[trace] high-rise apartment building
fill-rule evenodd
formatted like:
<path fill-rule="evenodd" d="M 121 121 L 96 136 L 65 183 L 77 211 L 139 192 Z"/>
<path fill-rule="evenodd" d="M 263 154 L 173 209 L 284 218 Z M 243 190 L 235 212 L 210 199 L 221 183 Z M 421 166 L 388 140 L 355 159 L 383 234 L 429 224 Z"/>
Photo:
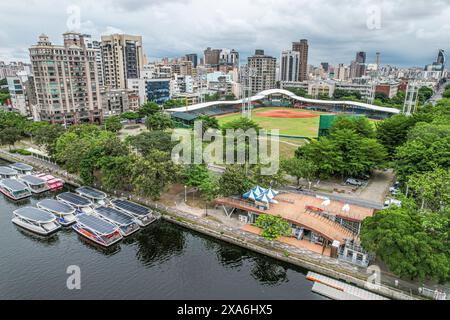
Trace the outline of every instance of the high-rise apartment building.
<path fill-rule="evenodd" d="M 207 65 L 211 66 L 216 67 L 219 65 L 221 49 L 211 49 L 209 46 L 204 52 L 204 64 Z"/>
<path fill-rule="evenodd" d="M 170 64 L 171 70 L 171 74 L 175 74 L 183 76 L 192 76 L 192 72 L 193 66 L 192 62 L 187 60 L 185 61 L 180 61 Z"/>
<path fill-rule="evenodd" d="M 263 50 L 258 49 L 253 56 L 248 57 L 248 66 L 250 74 L 249 77 L 249 86 L 250 94 L 253 95 L 264 90 L 276 88 L 276 58 L 271 56 L 265 55 Z"/>
<path fill-rule="evenodd" d="M 309 47 L 308 42 L 306 39 L 302 39 L 298 42 L 293 42 L 292 47 L 292 51 L 299 52 L 300 54 L 299 78 L 298 81 L 304 81 L 308 80 L 308 55 Z"/>
<path fill-rule="evenodd" d="M 239 65 L 239 53 L 234 49 L 222 49 L 219 56 L 219 64 L 222 65 L 226 66 L 231 68 L 240 66 Z"/>
<path fill-rule="evenodd" d="M 282 52 L 281 56 L 280 75 L 280 81 L 299 81 L 300 57 L 300 53 L 296 51 L 287 50 Z"/>
<path fill-rule="evenodd" d="M 101 103 L 96 56 L 95 50 L 87 48 L 82 35 L 74 32 L 64 33 L 64 45 L 53 45 L 46 35 L 41 35 L 37 44 L 29 48 L 34 78 L 36 97 L 36 112 L 39 116 L 40 120 L 63 123 L 78 123 L 82 121 L 102 121 Z"/>
<path fill-rule="evenodd" d="M 96 40 L 93 40 L 91 35 L 84 34 L 83 37 L 87 48 L 95 50 L 96 54 L 96 61 L 97 65 L 98 79 L 100 87 L 104 87 L 104 79 L 103 60 L 102 55 L 101 42 Z"/>
<path fill-rule="evenodd" d="M 101 37 L 101 43 L 104 71 L 104 86 L 111 89 L 124 89 L 127 85 L 127 79 L 136 79 L 140 77 L 140 71 L 145 62 L 145 58 L 142 45 L 142 37 L 122 34 L 114 34 Z"/>
<path fill-rule="evenodd" d="M 3 79 L 7 77 L 16 77 L 18 72 L 25 72 L 29 75 L 31 75 L 31 66 L 32 65 L 21 62 L 12 62 L 8 64 L 7 65 L 4 61 L 0 61 L 0 79 Z"/>

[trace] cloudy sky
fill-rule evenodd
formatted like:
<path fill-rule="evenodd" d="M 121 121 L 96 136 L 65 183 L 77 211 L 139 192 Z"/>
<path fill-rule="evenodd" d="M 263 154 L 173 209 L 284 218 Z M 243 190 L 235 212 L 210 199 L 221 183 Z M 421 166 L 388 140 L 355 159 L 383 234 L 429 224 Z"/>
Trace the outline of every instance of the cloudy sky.
<path fill-rule="evenodd" d="M 291 42 L 303 38 L 308 39 L 310 44 L 310 63 L 317 64 L 323 61 L 333 63 L 350 63 L 357 51 L 367 51 L 369 62 L 373 62 L 376 52 L 380 50 L 383 64 L 394 64 L 402 66 L 422 66 L 436 59 L 438 49 L 443 48 L 450 53 L 450 0 L 234 0 L 71 0 L 0 0 L 0 60 L 28 60 L 28 47 L 35 43 L 39 34 L 46 33 L 54 43 L 62 43 L 61 34 L 69 29 L 91 34 L 97 38 L 104 34 L 119 32 L 143 36 L 145 52 L 150 59 L 179 56 L 192 52 L 201 53 L 205 47 L 236 48 L 243 58 L 252 53 L 255 48 L 265 49 L 266 53 L 279 57 L 281 50 L 290 48 Z"/>

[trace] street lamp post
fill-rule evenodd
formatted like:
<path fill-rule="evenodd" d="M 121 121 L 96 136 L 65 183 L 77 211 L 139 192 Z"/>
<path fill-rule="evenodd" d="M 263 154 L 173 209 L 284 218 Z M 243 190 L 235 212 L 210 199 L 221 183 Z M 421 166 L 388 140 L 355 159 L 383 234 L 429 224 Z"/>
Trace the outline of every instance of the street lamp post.
<path fill-rule="evenodd" d="M 185 204 L 187 201 L 187 187 L 185 184 L 184 188 L 185 192 Z"/>

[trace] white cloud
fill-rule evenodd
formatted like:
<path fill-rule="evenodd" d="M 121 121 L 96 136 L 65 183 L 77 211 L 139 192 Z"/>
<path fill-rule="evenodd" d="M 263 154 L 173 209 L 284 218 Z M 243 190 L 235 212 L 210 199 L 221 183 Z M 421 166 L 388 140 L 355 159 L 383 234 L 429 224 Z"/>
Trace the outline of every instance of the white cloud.
<path fill-rule="evenodd" d="M 202 0 L 116 0 L 78 1 L 24 0 L 12 2 L 0 0 L 0 20 L 3 26 L 0 35 L 0 59 L 7 60 L 17 58 L 26 59 L 28 47 L 36 42 L 37 36 L 45 31 L 54 43 L 62 43 L 61 34 L 66 31 L 68 6 L 79 5 L 81 15 L 81 31 L 99 38 L 101 34 L 117 32 L 143 35 L 146 54 L 151 57 L 176 56 L 191 52 L 201 53 L 206 47 L 230 47 L 240 51 L 242 58 L 261 47 L 268 53 L 278 57 L 281 51 L 290 47 L 292 42 L 302 38 L 310 39 L 310 62 L 316 64 L 325 61 L 332 63 L 349 63 L 354 57 L 356 51 L 363 50 L 368 52 L 369 59 L 374 59 L 375 52 L 381 51 L 383 62 L 407 65 L 424 65 L 434 59 L 439 48 L 449 50 L 450 37 L 448 26 L 450 19 L 450 1 L 402 0 L 349 0 L 345 1 L 323 0 L 233 0 L 222 1 Z M 381 14 L 381 29 L 370 30 L 367 26 L 367 7 L 379 6 Z"/>

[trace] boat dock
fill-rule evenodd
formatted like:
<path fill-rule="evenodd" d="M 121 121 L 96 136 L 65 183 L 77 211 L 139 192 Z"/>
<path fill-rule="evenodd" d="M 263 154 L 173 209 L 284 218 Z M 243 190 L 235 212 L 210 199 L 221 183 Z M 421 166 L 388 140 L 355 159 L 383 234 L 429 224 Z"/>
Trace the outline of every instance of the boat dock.
<path fill-rule="evenodd" d="M 354 286 L 326 276 L 312 272 L 308 272 L 306 279 L 314 282 L 312 290 L 314 292 L 322 295 L 334 300 L 389 300 L 389 299 L 364 289 L 359 288 Z"/>

